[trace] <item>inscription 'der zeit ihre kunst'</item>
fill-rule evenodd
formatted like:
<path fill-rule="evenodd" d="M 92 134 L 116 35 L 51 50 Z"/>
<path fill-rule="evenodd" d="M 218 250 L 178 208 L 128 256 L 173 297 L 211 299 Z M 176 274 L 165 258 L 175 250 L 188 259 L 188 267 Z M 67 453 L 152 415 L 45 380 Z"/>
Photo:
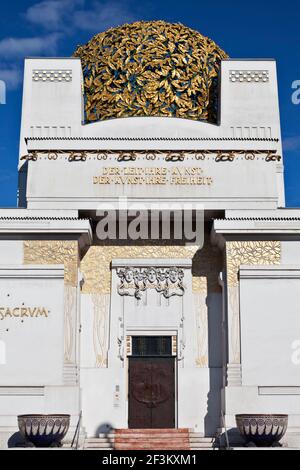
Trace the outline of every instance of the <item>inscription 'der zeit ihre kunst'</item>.
<path fill-rule="evenodd" d="M 4 320 L 6 318 L 30 318 L 45 317 L 47 318 L 50 312 L 51 311 L 44 307 L 31 307 L 33 308 L 23 306 L 21 307 L 0 307 L 0 320 Z"/>
<path fill-rule="evenodd" d="M 155 185 L 211 185 L 213 181 L 212 177 L 205 176 L 202 168 L 198 167 L 174 167 L 170 168 L 162 167 L 150 167 L 146 168 L 142 167 L 103 167 L 101 175 L 93 176 L 93 184 L 115 184 L 126 185 L 124 184 L 142 185 L 146 184 Z"/>

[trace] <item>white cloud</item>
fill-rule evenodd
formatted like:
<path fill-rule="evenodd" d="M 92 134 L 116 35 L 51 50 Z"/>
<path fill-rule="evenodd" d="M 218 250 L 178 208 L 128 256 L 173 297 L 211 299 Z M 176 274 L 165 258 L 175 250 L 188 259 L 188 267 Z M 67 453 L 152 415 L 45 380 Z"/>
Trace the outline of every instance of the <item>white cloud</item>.
<path fill-rule="evenodd" d="M 88 2 L 84 0 L 45 0 L 35 4 L 28 8 L 24 15 L 26 20 L 36 26 L 40 26 L 49 31 L 63 31 L 71 34 L 78 30 L 82 30 L 94 32 L 99 32 L 116 25 L 136 20 L 136 15 L 131 10 L 129 4 L 130 0 L 96 0 Z"/>
<path fill-rule="evenodd" d="M 0 68 L 0 78 L 6 83 L 6 87 L 12 89 L 17 88 L 20 84 L 22 80 L 22 72 L 21 61 L 27 56 L 51 56 L 59 54 L 59 41 L 63 39 L 66 35 L 71 36 L 75 35 L 79 31 L 89 31 L 92 33 L 97 33 L 103 31 L 108 28 L 136 20 L 138 12 L 136 10 L 132 11 L 130 7 L 131 0 L 43 0 L 30 6 L 22 16 L 28 24 L 35 28 L 39 33 L 32 37 L 7 37 L 0 40 L 0 55 L 1 59 Z"/>
<path fill-rule="evenodd" d="M 73 21 L 74 26 L 78 29 L 96 32 L 100 32 L 108 28 L 136 20 L 136 15 L 132 12 L 130 10 L 126 2 L 112 1 L 106 2 L 93 2 L 93 8 L 86 10 L 79 10 L 74 12 Z"/>
<path fill-rule="evenodd" d="M 11 37 L 5 38 L 0 41 L 0 54 L 2 58 L 7 59 L 23 58 L 25 56 L 30 55 L 47 54 L 51 54 L 55 53 L 57 49 L 57 45 L 58 41 L 61 36 L 59 33 L 53 33 L 46 36 L 40 36 L 28 38 L 21 38 Z"/>
<path fill-rule="evenodd" d="M 56 31 L 60 30 L 64 30 L 67 24 L 70 20 L 73 14 L 77 7 L 81 7 L 85 4 L 85 0 L 42 0 L 44 1 L 35 4 L 29 7 L 25 13 L 25 19 L 31 23 L 35 25 L 40 26 L 48 30 Z"/>
<path fill-rule="evenodd" d="M 2 60 L 0 64 L 0 80 L 4 81 L 7 89 L 15 89 L 19 87 L 22 82 L 22 71 L 23 67 L 22 63 L 25 56 L 51 56 L 57 54 L 58 42 L 61 37 L 61 33 L 52 33 L 47 35 L 28 38 L 24 38 L 10 37 L 0 40 L 0 55 Z"/>
<path fill-rule="evenodd" d="M 0 66 L 0 80 L 4 81 L 7 90 L 8 89 L 14 89 L 18 88 L 22 81 L 22 76 L 21 71 L 19 68 L 15 67 L 10 67 Z"/>

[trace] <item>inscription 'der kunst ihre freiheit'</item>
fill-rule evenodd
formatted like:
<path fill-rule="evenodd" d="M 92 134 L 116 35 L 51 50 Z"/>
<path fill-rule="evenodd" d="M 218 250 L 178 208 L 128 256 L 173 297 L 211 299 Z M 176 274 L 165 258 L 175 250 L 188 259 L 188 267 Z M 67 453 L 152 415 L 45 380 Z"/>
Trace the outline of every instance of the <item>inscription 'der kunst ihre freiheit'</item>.
<path fill-rule="evenodd" d="M 44 307 L 28 307 L 23 306 L 19 307 L 0 307 L 0 320 L 3 320 L 7 318 L 27 318 L 48 317 L 48 316 L 50 312 L 51 311 Z"/>
<path fill-rule="evenodd" d="M 202 168 L 198 167 L 174 167 L 170 168 L 162 167 L 150 167 L 146 168 L 140 167 L 104 167 L 101 174 L 97 176 L 93 176 L 93 184 L 118 184 L 123 185 L 127 184 L 138 185 L 191 185 L 211 185 L 213 181 L 212 177 L 205 176 Z"/>

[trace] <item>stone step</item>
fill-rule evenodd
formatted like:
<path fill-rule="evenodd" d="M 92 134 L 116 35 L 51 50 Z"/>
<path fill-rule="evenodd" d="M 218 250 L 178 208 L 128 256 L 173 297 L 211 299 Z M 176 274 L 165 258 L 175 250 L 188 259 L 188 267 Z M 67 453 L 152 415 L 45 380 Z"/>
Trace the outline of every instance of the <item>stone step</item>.
<path fill-rule="evenodd" d="M 109 443 L 85 443 L 84 446 L 84 448 L 101 448 L 105 449 L 112 448 L 112 445 Z"/>
<path fill-rule="evenodd" d="M 97 437 L 93 438 L 89 439 L 89 438 L 84 441 L 87 442 L 90 444 L 97 443 L 97 442 L 101 444 L 101 443 L 106 442 L 112 443 L 114 442 L 114 438 L 113 440 L 111 439 L 107 439 L 104 437 Z"/>
<path fill-rule="evenodd" d="M 91 450 L 102 451 L 100 450 L 105 451 L 115 450 L 114 449 L 113 447 L 102 448 L 104 447 L 84 447 L 84 450 Z"/>
<path fill-rule="evenodd" d="M 196 447 L 194 448 L 190 448 L 190 451 L 198 451 L 196 450 L 203 451 L 212 451 L 216 450 L 212 447 Z"/>
<path fill-rule="evenodd" d="M 130 441 L 133 442 L 138 442 L 142 441 L 149 442 L 155 442 L 159 441 L 170 442 L 168 441 L 175 442 L 186 441 L 190 442 L 189 437 L 187 436 L 178 437 L 170 436 L 162 437 L 164 436 L 158 436 L 152 437 L 146 436 L 140 435 L 142 436 L 136 437 L 116 438 L 114 442 L 117 443 Z"/>
<path fill-rule="evenodd" d="M 164 443 L 158 443 L 154 445 L 150 445 L 149 443 L 144 445 L 134 443 L 134 444 L 127 443 L 123 443 L 115 446 L 115 450 L 190 450 L 190 446 L 188 444 L 184 445 L 176 445 Z"/>
<path fill-rule="evenodd" d="M 187 440 L 178 441 L 162 440 L 157 440 L 153 441 L 145 440 L 133 441 L 127 440 L 125 441 L 118 442 L 114 445 L 116 446 L 121 445 L 127 445 L 127 444 L 140 446 L 138 445 L 144 446 L 151 445 L 149 446 L 162 445 L 170 445 L 177 446 L 184 445 L 189 445 L 189 441 Z"/>
<path fill-rule="evenodd" d="M 114 444 L 110 443 L 85 443 L 84 446 L 90 448 L 114 448 Z"/>
<path fill-rule="evenodd" d="M 198 442 L 196 443 L 190 443 L 190 447 L 191 449 L 204 448 L 211 448 L 212 446 L 212 444 Z"/>
<path fill-rule="evenodd" d="M 143 428 L 141 429 L 115 429 L 115 434 L 160 434 L 164 433 L 171 434 L 189 433 L 189 430 L 186 428 Z"/>
<path fill-rule="evenodd" d="M 214 441 L 212 437 L 198 437 L 190 436 L 190 441 L 193 442 L 205 442 L 209 443 Z"/>
<path fill-rule="evenodd" d="M 190 450 L 189 434 L 189 430 L 185 428 L 179 429 L 166 429 L 120 429 L 115 430 L 115 437 L 114 448 L 117 450 Z"/>
<path fill-rule="evenodd" d="M 156 435 L 142 434 L 129 434 L 127 435 L 117 435 L 114 440 L 115 442 L 117 441 L 124 440 L 128 440 L 128 439 L 132 440 L 149 439 L 147 440 L 163 439 L 167 440 L 172 439 L 178 440 L 183 439 L 189 439 L 189 435 L 188 434 L 182 435 L 163 434 L 159 435 L 155 434 Z"/>
<path fill-rule="evenodd" d="M 111 430 L 108 434 L 100 433 L 98 438 L 86 438 L 84 445 L 84 449 L 99 450 L 109 450 L 113 449 L 120 450 L 209 450 L 213 449 L 214 437 L 206 437 L 201 433 L 185 428 L 175 429 L 171 429 L 121 429 Z"/>

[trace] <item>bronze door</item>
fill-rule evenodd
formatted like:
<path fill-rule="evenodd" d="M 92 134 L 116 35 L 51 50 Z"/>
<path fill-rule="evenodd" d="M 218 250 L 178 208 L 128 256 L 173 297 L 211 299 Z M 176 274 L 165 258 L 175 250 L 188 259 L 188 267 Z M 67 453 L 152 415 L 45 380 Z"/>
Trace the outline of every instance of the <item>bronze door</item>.
<path fill-rule="evenodd" d="M 129 357 L 129 428 L 175 428 L 175 357 Z"/>

